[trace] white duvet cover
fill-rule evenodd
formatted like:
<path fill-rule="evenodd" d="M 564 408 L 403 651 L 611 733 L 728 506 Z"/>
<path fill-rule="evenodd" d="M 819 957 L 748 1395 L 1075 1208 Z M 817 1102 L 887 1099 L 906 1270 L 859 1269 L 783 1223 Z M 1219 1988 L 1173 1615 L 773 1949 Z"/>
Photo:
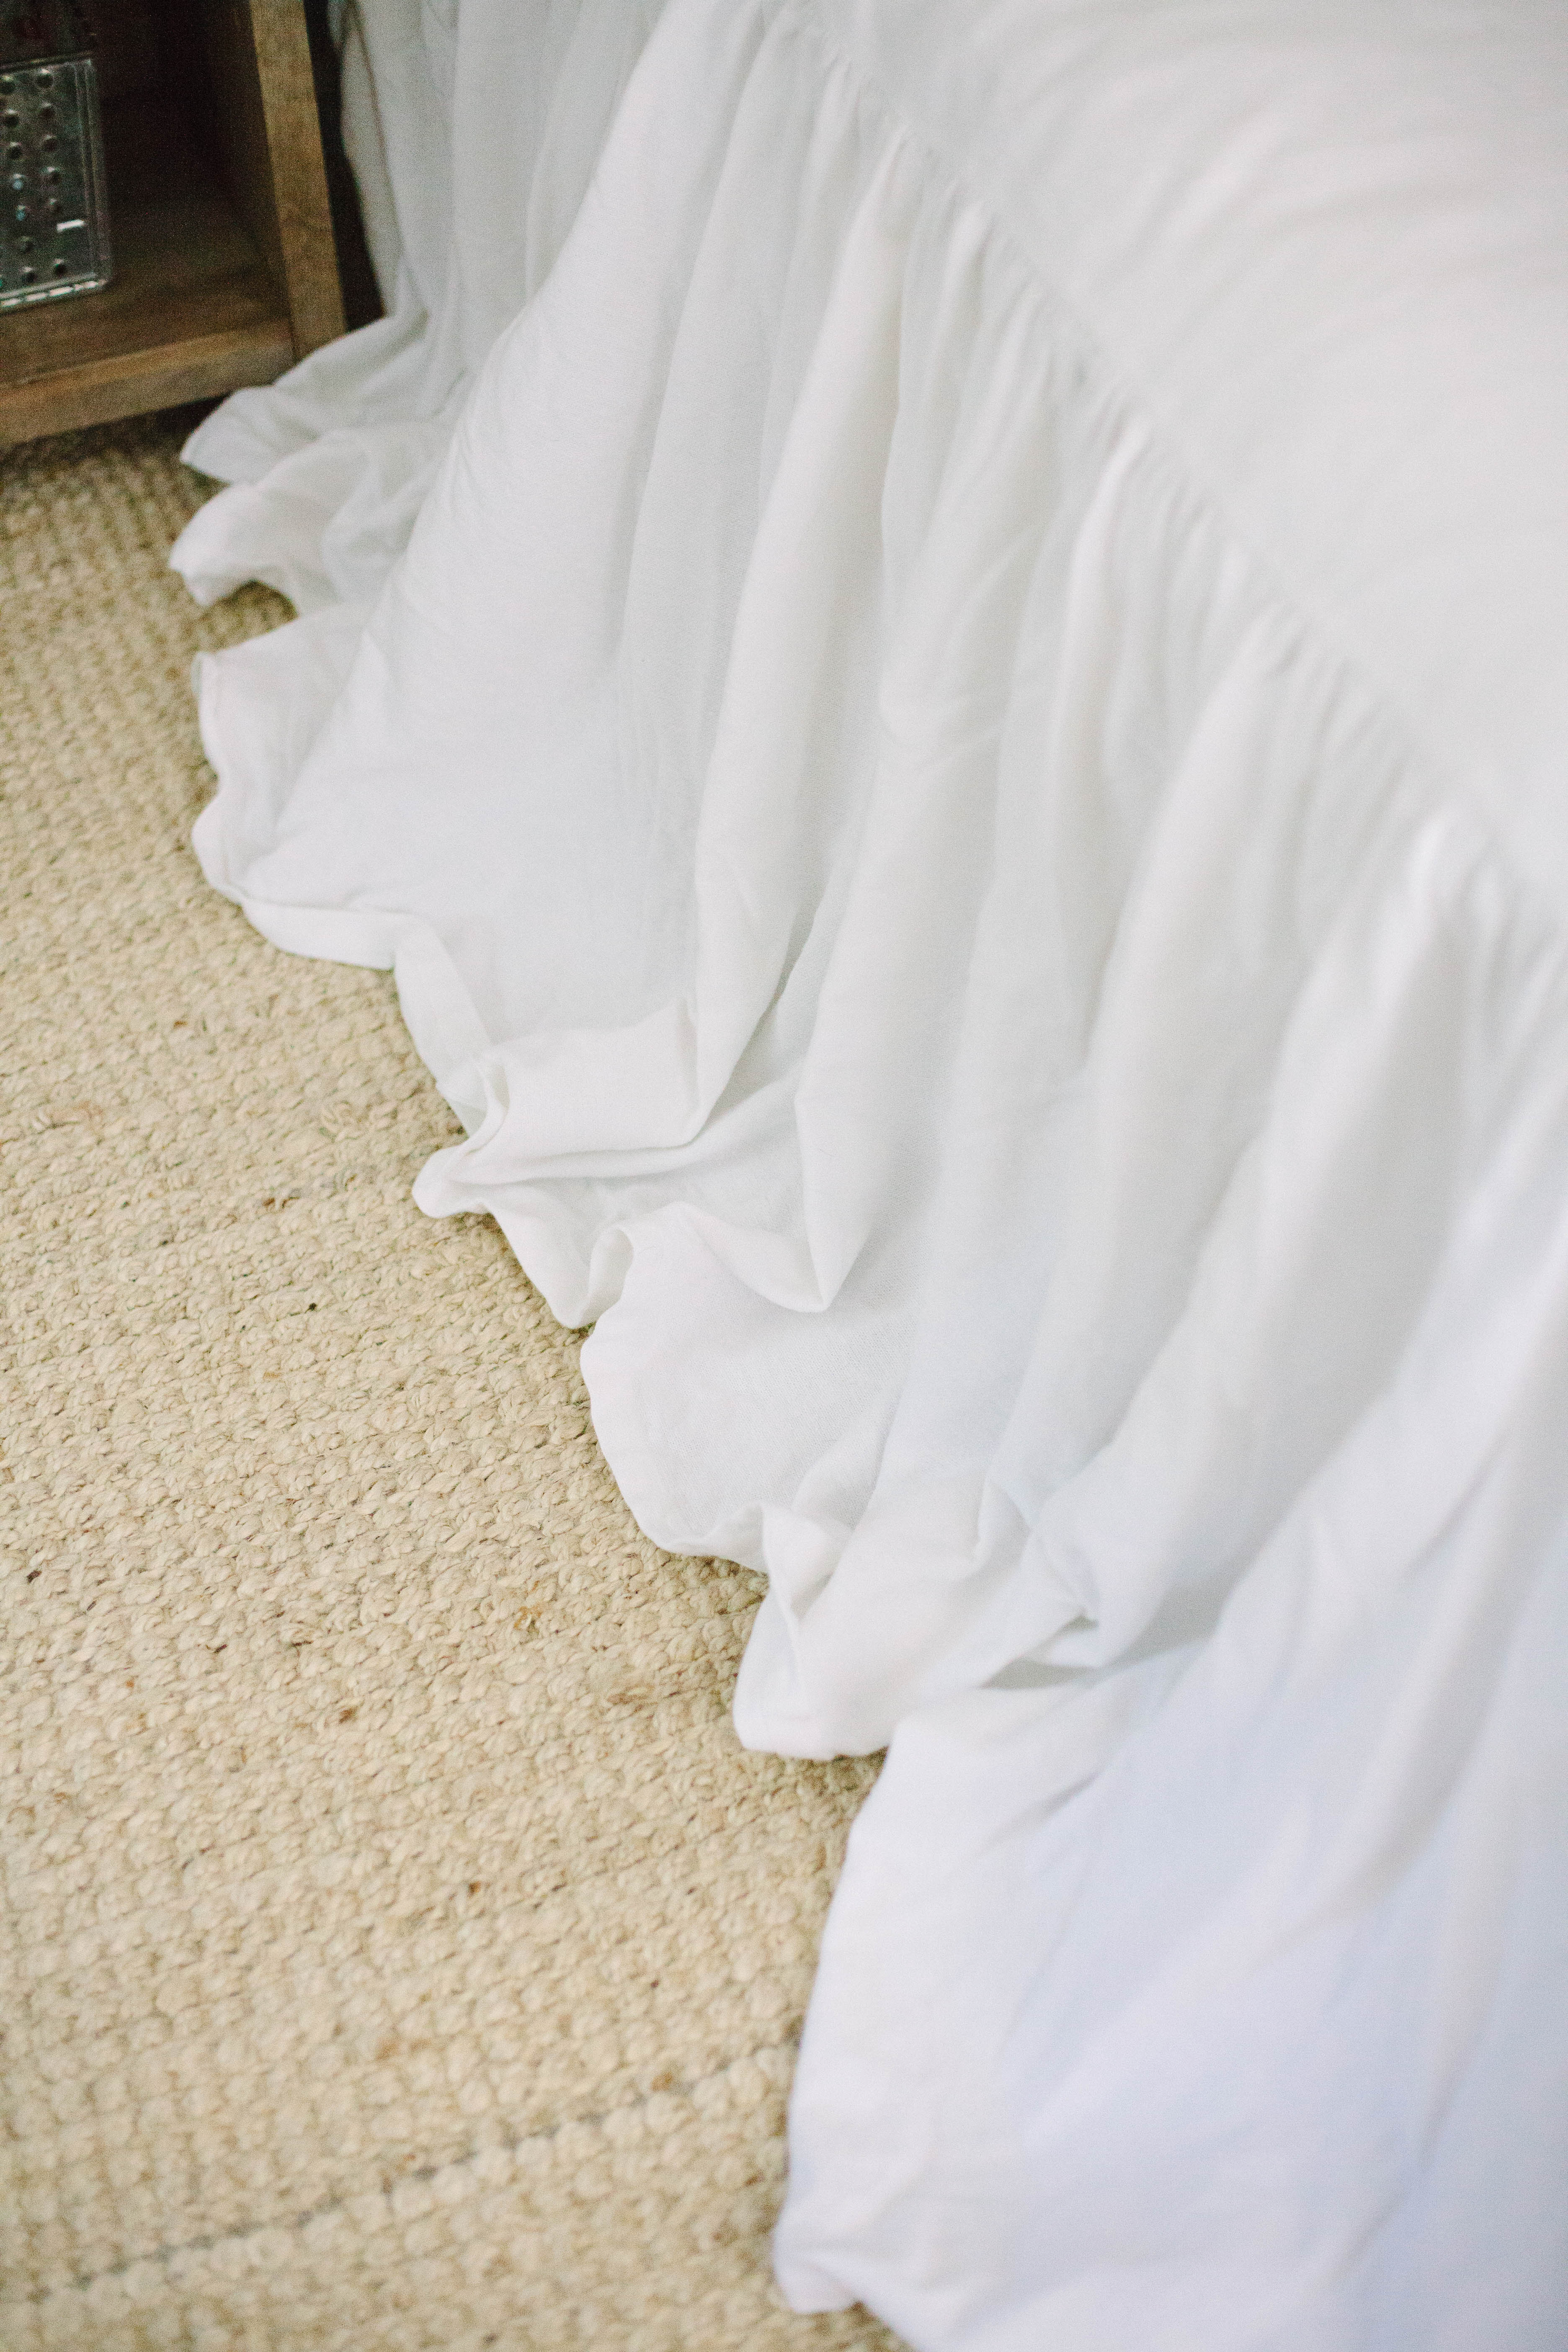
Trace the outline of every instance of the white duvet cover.
<path fill-rule="evenodd" d="M 270 576 L 308 616 L 204 667 L 202 719 L 221 791 L 196 832 L 205 870 L 282 947 L 395 968 L 412 1033 L 469 1133 L 418 1180 L 429 1212 L 489 1211 L 584 1350 L 597 1432 L 639 1521 L 663 1545 L 753 1562 L 770 1580 L 735 1698 L 743 1739 L 797 1755 L 890 1748 L 831 1912 L 795 2095 L 778 2274 L 802 2309 L 863 2300 L 932 2352 L 1563 2352 L 1568 2327 L 1568 16 L 1559 0 L 363 0 L 349 49 L 358 158 L 394 316 L 204 425 L 190 455 L 237 484 L 196 518 L 176 557 L 201 593 Z"/>

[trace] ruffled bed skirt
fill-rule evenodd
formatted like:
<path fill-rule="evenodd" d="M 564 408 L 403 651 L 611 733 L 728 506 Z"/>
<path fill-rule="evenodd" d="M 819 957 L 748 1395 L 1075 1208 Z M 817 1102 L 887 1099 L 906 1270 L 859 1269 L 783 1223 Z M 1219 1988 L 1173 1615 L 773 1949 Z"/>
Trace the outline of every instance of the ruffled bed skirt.
<path fill-rule="evenodd" d="M 595 1326 L 583 1355 L 599 1439 L 640 1524 L 663 1546 L 752 1563 L 769 1581 L 735 1698 L 743 1739 L 799 1756 L 891 1749 L 834 1904 L 795 2091 L 779 2276 L 804 2309 L 864 2299 L 917 2346 L 977 2352 L 1563 2352 L 1568 2257 L 1568 1859 L 1560 1664 L 1568 1649 L 1568 968 L 1560 901 L 1414 705 L 1247 530 L 1078 297 L 867 56 L 875 7 L 673 0 L 660 19 L 581 6 L 527 170 L 543 229 L 504 333 L 428 289 L 327 364 L 358 375 L 352 415 L 321 373 L 199 435 L 194 457 L 258 477 L 199 516 L 178 559 L 208 593 L 259 572 L 313 610 L 201 668 L 202 728 L 221 789 L 195 834 L 205 872 L 281 948 L 393 969 L 414 1039 L 468 1132 L 419 1177 L 424 1209 L 492 1213 L 562 1320 Z M 584 196 L 563 197 L 585 121 L 611 126 Z"/>

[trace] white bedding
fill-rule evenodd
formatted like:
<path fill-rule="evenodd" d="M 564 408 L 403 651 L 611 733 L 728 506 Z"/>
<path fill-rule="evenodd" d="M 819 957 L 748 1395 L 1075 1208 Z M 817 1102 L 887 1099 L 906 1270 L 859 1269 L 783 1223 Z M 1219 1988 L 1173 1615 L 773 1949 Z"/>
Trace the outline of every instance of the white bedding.
<path fill-rule="evenodd" d="M 794 1754 L 891 1748 L 835 1898 L 796 2084 L 778 2274 L 799 2308 L 864 2300 L 925 2352 L 1561 2352 L 1568 2343 L 1568 14 L 1542 0 L 377 0 L 350 38 L 360 163 L 394 316 L 205 425 L 189 454 L 229 479 L 175 553 L 198 593 L 269 576 L 309 616 L 203 666 L 202 721 L 221 791 L 196 830 L 205 871 L 282 947 L 395 968 L 412 1034 L 469 1131 L 418 1180 L 426 1209 L 493 1213 L 559 1316 L 596 1326 L 583 1357 L 601 1442 L 641 1523 L 664 1545 L 752 1561 L 770 1580 L 735 1698 L 742 1737 Z"/>

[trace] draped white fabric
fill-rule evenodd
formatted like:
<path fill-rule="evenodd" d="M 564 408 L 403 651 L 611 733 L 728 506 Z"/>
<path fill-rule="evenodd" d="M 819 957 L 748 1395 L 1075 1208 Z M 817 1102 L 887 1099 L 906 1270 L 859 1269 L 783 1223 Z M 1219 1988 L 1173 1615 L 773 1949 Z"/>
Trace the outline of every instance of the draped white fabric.
<path fill-rule="evenodd" d="M 1568 16 L 1547 0 L 468 0 L 447 8 L 363 8 L 355 136 L 393 316 L 205 425 L 189 454 L 230 479 L 175 553 L 200 594 L 258 573 L 284 584 L 307 617 L 203 665 L 202 721 L 221 791 L 196 830 L 205 871 L 281 947 L 394 968 L 413 1035 L 469 1132 L 418 1180 L 428 1212 L 489 1211 L 584 1350 L 596 1429 L 636 1514 L 660 1543 L 753 1562 L 770 1580 L 735 1700 L 745 1740 L 797 1755 L 890 1748 L 831 1912 L 795 2095 L 779 2277 L 803 2309 L 864 2300 L 930 2352 L 1561 2352 L 1568 2343 L 1568 1836 L 1562 1682 L 1568 1606 Z"/>

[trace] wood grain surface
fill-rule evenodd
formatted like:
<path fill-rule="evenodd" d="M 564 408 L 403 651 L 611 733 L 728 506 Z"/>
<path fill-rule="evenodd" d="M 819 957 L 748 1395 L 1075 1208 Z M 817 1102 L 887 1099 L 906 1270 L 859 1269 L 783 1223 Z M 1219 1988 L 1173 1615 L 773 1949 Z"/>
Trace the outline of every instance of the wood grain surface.
<path fill-rule="evenodd" d="M 343 315 L 303 0 L 129 0 L 105 16 L 100 59 L 116 277 L 105 290 L 26 309 L 0 318 L 0 445 L 263 383 L 343 330 Z"/>

